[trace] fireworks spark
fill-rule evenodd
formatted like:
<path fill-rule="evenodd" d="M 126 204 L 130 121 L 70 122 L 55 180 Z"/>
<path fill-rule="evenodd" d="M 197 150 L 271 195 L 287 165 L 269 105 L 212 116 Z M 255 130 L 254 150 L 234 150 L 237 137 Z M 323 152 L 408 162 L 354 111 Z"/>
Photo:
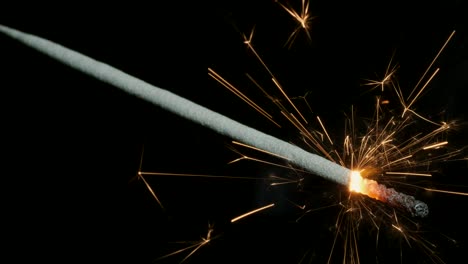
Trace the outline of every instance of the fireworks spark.
<path fill-rule="evenodd" d="M 301 10 L 302 11 L 298 12 L 292 8 L 288 7 L 281 3 L 277 1 L 282 8 L 295 20 L 298 24 L 297 28 L 291 33 L 288 39 L 285 44 L 290 48 L 295 40 L 299 32 L 300 32 L 302 29 L 307 36 L 309 40 L 311 40 L 311 36 L 309 32 L 311 25 L 311 23 L 314 18 L 310 13 L 309 6 L 309 1 L 305 0 L 302 0 Z"/>
<path fill-rule="evenodd" d="M 189 250 L 192 250 L 178 263 L 181 264 L 185 262 L 194 254 L 203 247 L 205 246 L 212 241 L 212 240 L 218 238 L 216 237 L 212 237 L 212 234 L 214 230 L 212 225 L 208 225 L 208 230 L 206 236 L 201 238 L 199 241 L 190 241 L 178 242 L 181 244 L 190 244 L 190 245 L 156 259 L 155 262 L 177 255 L 178 255 Z"/>
<path fill-rule="evenodd" d="M 274 206 L 274 203 L 267 205 L 253 210 L 236 217 L 232 219 L 231 218 L 231 223 L 233 223 L 248 216 L 264 210 L 270 208 Z"/>

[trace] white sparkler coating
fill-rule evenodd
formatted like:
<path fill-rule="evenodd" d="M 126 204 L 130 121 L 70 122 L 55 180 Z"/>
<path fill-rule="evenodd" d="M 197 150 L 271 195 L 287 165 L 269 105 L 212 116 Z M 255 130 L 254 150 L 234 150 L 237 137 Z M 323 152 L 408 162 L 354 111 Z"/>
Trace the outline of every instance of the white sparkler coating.
<path fill-rule="evenodd" d="M 71 67 L 152 103 L 166 110 L 209 128 L 221 134 L 242 142 L 284 157 L 290 162 L 314 174 L 343 185 L 348 185 L 349 181 L 350 170 L 315 154 L 310 153 L 298 147 L 240 123 L 179 96 L 138 79 L 107 64 L 95 60 L 87 56 L 50 41 L 33 35 L 0 25 L 0 31 L 9 36 Z"/>

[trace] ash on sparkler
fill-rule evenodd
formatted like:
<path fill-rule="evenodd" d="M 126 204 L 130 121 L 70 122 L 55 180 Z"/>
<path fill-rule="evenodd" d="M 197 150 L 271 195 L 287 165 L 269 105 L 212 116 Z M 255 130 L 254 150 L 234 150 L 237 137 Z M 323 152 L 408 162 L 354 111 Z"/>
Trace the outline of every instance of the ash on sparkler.
<path fill-rule="evenodd" d="M 429 214 L 429 210 L 427 204 L 421 201 L 415 199 L 413 196 L 398 192 L 393 188 L 389 188 L 382 184 L 380 184 L 373 180 L 366 179 L 361 176 L 359 172 L 353 171 L 351 174 L 349 187 L 350 191 L 361 193 L 380 201 L 385 202 L 392 206 L 403 209 L 410 213 L 414 217 L 425 217 Z"/>

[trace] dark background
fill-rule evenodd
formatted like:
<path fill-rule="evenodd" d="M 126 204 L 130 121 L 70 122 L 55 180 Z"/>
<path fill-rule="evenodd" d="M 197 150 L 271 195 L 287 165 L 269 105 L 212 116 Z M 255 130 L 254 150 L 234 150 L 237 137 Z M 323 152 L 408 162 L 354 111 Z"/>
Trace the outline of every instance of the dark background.
<path fill-rule="evenodd" d="M 140 181 L 133 180 L 137 173 L 144 148 L 142 171 L 261 177 L 271 174 L 282 175 L 286 172 L 277 168 L 246 161 L 231 165 L 226 164 L 238 156 L 227 148 L 228 139 L 73 70 L 2 35 L 0 40 L 3 172 L 5 236 L 18 263 L 30 258 L 40 261 L 64 263 L 68 261 L 146 263 L 183 246 L 170 242 L 198 240 L 206 234 L 209 223 L 214 224 L 214 235 L 222 235 L 190 258 L 189 263 L 256 263 L 297 263 L 307 251 L 306 261 L 326 263 L 335 233 L 333 226 L 339 208 L 319 211 L 298 224 L 293 223 L 299 213 L 283 199 L 296 195 L 292 189 L 266 190 L 266 182 L 258 181 L 153 176 L 148 179 L 166 209 L 161 209 Z M 442 69 L 417 108 L 437 120 L 458 119 L 460 126 L 448 137 L 451 144 L 459 148 L 466 145 L 466 110 L 463 92 L 467 88 L 468 52 L 468 33 L 461 1 L 417 2 L 410 4 L 396 1 L 377 3 L 351 1 L 311 3 L 310 9 L 313 16 L 310 41 L 301 33 L 289 51 L 282 47 L 297 24 L 274 1 L 224 1 L 204 6 L 173 5 L 89 6 L 27 6 L 34 14 L 24 14 L 22 7 L 5 8 L 1 14 L 1 24 L 46 38 L 105 62 L 146 81 L 192 100 L 246 124 L 284 139 L 298 142 L 297 132 L 290 128 L 279 130 L 210 78 L 206 79 L 206 67 L 212 68 L 270 110 L 274 110 L 266 99 L 256 94 L 245 77 L 245 71 L 265 79 L 265 73 L 246 50 L 239 32 L 248 34 L 255 24 L 254 45 L 291 97 L 300 96 L 312 90 L 308 98 L 315 114 L 321 115 L 333 138 L 342 138 L 343 113 L 355 104 L 363 116 L 371 114 L 375 92 L 363 93 L 363 79 L 381 77 L 395 49 L 395 60 L 400 66 L 398 80 L 406 92 L 411 89 L 451 32 L 458 31 L 435 66 Z M 456 263 L 466 249 L 466 197 L 425 193 L 421 195 L 431 208 L 430 217 L 420 222 L 447 263 Z M 431 261 L 415 246 L 409 249 L 400 237 L 383 227 L 377 250 L 374 231 L 360 231 L 360 254 L 362 263 L 393 263 L 400 260 L 400 244 L 403 248 L 403 263 Z M 433 183 L 459 190 L 466 184 L 466 163 L 462 161 L 442 165 Z M 312 178 L 307 195 L 313 206 L 328 205 L 340 200 L 341 187 Z M 229 220 L 245 212 L 275 201 L 278 207 L 232 225 Z M 166 258 L 166 263 L 178 263 L 185 255 Z M 450 243 L 443 235 L 453 237 L 458 243 Z M 338 241 L 337 257 L 343 251 Z M 299 8 L 299 0 L 292 3 Z"/>

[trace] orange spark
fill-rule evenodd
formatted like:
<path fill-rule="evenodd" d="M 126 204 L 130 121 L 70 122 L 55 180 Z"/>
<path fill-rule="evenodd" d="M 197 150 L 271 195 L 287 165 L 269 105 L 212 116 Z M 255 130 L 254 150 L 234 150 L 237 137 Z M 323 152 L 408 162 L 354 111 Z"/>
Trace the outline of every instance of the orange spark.
<path fill-rule="evenodd" d="M 284 5 L 280 3 L 279 3 L 282 8 L 291 16 L 295 19 L 298 24 L 298 25 L 295 30 L 291 33 L 285 45 L 286 46 L 287 44 L 289 48 L 290 48 L 300 30 L 303 29 L 307 35 L 308 38 L 311 39 L 310 33 L 309 32 L 311 20 L 315 18 L 311 16 L 309 12 L 309 2 L 304 0 L 302 0 L 302 4 L 300 13 L 295 10 L 291 8 L 289 8 Z"/>
<path fill-rule="evenodd" d="M 448 142 L 446 141 L 442 142 L 436 143 L 435 144 L 423 147 L 422 149 L 424 150 L 438 148 L 444 145 L 448 144 Z"/>
<path fill-rule="evenodd" d="M 269 208 L 274 206 L 275 204 L 273 203 L 266 206 L 262 207 L 261 207 L 257 209 L 253 210 L 239 216 L 232 219 L 231 222 L 232 223 L 237 221 L 243 218 L 258 212 Z"/>

